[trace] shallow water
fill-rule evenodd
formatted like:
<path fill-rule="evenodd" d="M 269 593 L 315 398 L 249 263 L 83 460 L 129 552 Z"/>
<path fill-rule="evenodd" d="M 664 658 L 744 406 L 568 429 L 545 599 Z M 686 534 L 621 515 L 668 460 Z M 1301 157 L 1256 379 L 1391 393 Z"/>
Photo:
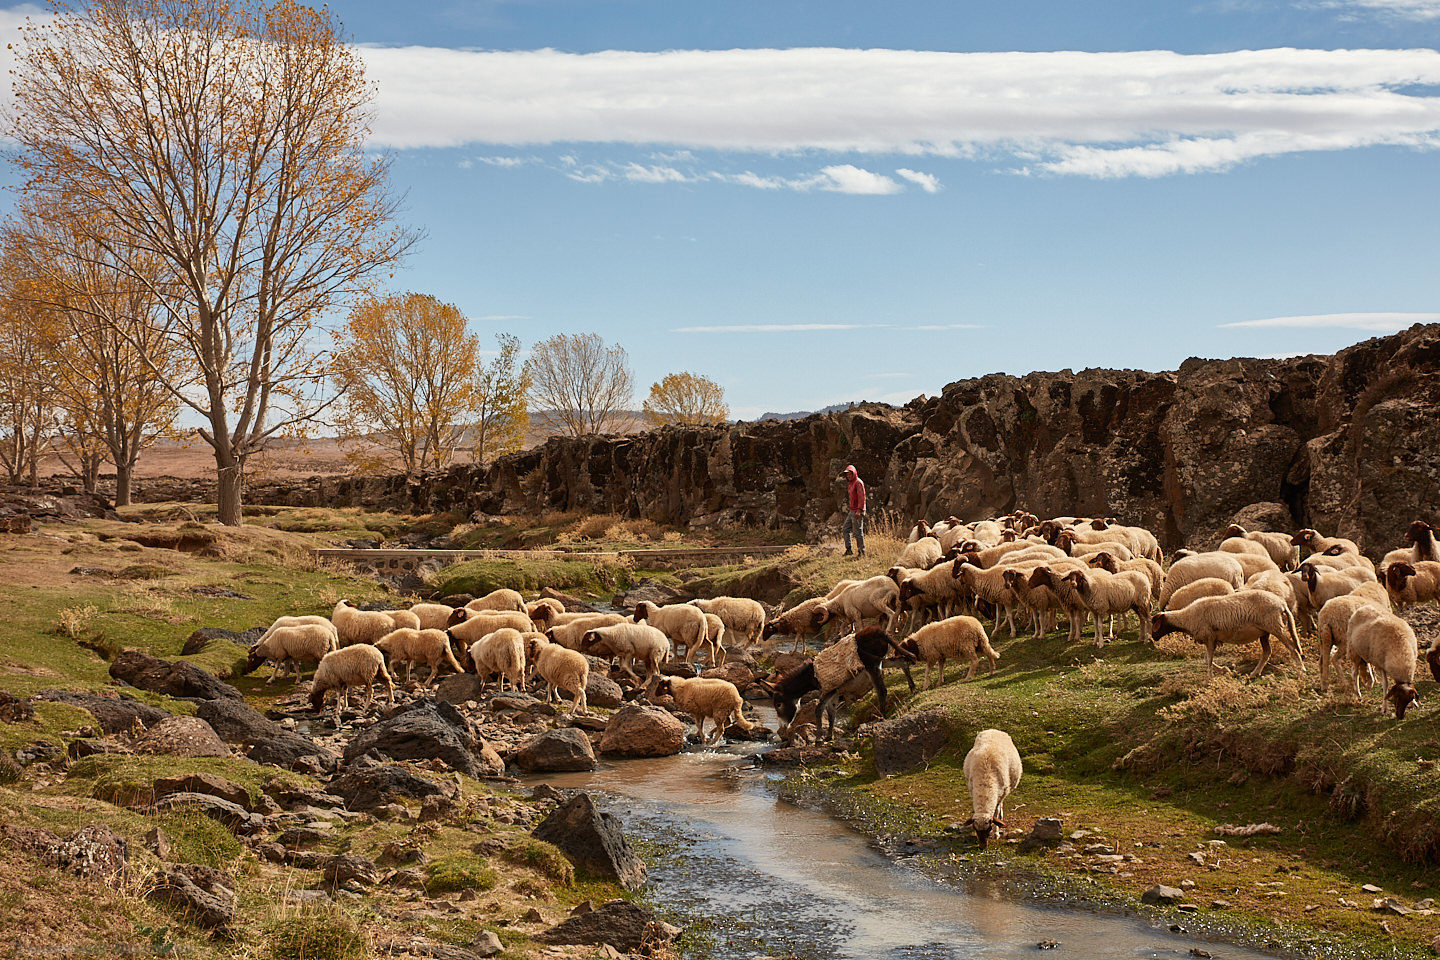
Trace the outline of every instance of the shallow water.
<path fill-rule="evenodd" d="M 830 960 L 1056 957 L 1087 958 L 1186 958 L 1195 946 L 1220 959 L 1243 960 L 1267 956 L 1252 950 L 1192 940 L 1151 929 L 1138 921 L 1075 910 L 1031 906 L 982 890 L 965 891 L 928 879 L 904 863 L 892 862 L 870 847 L 864 837 L 835 818 L 778 801 L 767 786 L 767 774 L 743 762 L 737 775 L 729 770 L 755 744 L 607 764 L 592 772 L 544 777 L 553 786 L 603 791 L 602 806 L 621 817 L 629 834 L 683 845 L 679 854 L 650 867 L 656 900 L 710 921 L 718 959 L 793 956 L 799 960 Z M 1038 953 L 1037 942 L 1059 941 L 1053 952 Z"/>

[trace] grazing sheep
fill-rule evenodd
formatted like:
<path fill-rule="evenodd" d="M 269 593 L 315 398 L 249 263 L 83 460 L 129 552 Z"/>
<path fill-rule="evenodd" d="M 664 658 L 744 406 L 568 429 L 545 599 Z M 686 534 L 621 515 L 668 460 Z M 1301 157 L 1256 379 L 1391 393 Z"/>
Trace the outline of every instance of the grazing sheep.
<path fill-rule="evenodd" d="M 406 624 L 397 624 L 392 615 L 394 611 L 362 611 L 350 600 L 341 600 L 336 605 L 330 618 L 337 632 L 337 638 L 340 648 L 356 644 L 373 644 L 386 634 Z"/>
<path fill-rule="evenodd" d="M 760 603 L 752 599 L 732 597 L 716 597 L 718 598 L 693 600 L 689 603 L 707 614 L 717 615 L 724 624 L 726 631 L 732 642 L 748 647 L 759 641 L 766 622 L 766 610 Z"/>
<path fill-rule="evenodd" d="M 726 626 L 718 615 L 711 613 L 706 613 L 707 635 L 706 643 L 687 653 L 686 661 L 687 665 L 692 665 L 700 652 L 707 647 L 709 662 L 712 667 L 722 666 L 728 657 L 724 645 L 724 640 L 726 633 Z"/>
<path fill-rule="evenodd" d="M 536 675 L 546 683 L 546 702 L 557 699 L 557 690 L 567 690 L 573 694 L 573 702 L 568 717 L 588 712 L 586 693 L 590 667 L 588 659 L 578 652 L 548 641 L 542 635 L 531 635 L 525 638 L 527 660 Z"/>
<path fill-rule="evenodd" d="M 416 603 L 409 608 L 409 612 L 417 616 L 419 623 L 419 629 L 430 629 L 443 630 L 447 629 L 450 619 L 454 612 L 455 608 L 444 604 L 436 603 Z"/>
<path fill-rule="evenodd" d="M 1308 597 L 1313 609 L 1321 609 L 1330 599 L 1347 594 L 1366 582 L 1376 582 L 1376 576 L 1372 571 L 1364 567 L 1351 567 L 1340 570 L 1328 570 L 1307 561 L 1301 564 L 1298 572 L 1305 584 Z"/>
<path fill-rule="evenodd" d="M 822 628 L 826 621 L 826 615 L 823 611 L 824 598 L 809 598 L 790 609 L 776 615 L 768 621 L 762 631 L 762 639 L 767 640 L 772 637 L 793 635 L 796 639 L 791 652 L 798 652 L 804 648 L 808 637 Z"/>
<path fill-rule="evenodd" d="M 464 607 L 471 612 L 494 611 L 513 611 L 525 613 L 526 609 L 525 603 L 520 593 L 512 589 L 502 588 L 470 601 Z"/>
<path fill-rule="evenodd" d="M 564 622 L 554 623 L 543 632 L 550 641 L 572 650 L 579 650 L 582 639 L 586 631 L 602 626 L 608 626 L 616 623 L 625 622 L 626 618 L 618 614 L 604 613 L 588 613 L 586 614 L 567 614 Z"/>
<path fill-rule="evenodd" d="M 1222 596 L 1234 593 L 1236 588 L 1228 581 L 1217 578 L 1201 578 L 1177 590 L 1170 596 L 1165 610 L 1181 609 L 1200 597 Z"/>
<path fill-rule="evenodd" d="M 931 669 L 938 663 L 939 683 L 945 684 L 945 666 L 948 658 L 969 660 L 969 671 L 964 679 L 968 681 L 974 678 L 981 655 L 989 659 L 990 673 L 994 673 L 999 655 L 991 646 L 983 626 L 978 619 L 970 616 L 956 616 L 922 627 L 897 645 L 899 650 L 909 654 L 917 661 L 925 664 L 926 690 L 933 687 Z M 911 673 L 909 661 L 902 659 L 901 663 L 912 693 L 917 689 Z"/>
<path fill-rule="evenodd" d="M 633 619 L 635 624 L 646 623 L 660 630 L 676 645 L 684 644 L 688 652 L 704 644 L 708 637 L 703 609 L 689 604 L 676 604 L 660 606 L 648 601 L 640 601 L 635 608 Z"/>
<path fill-rule="evenodd" d="M 972 565 L 987 569 L 1007 559 L 1011 554 L 1026 553 L 1056 557 L 1066 556 L 1066 551 L 1048 544 L 1017 540 L 990 548 L 968 551 L 964 551 L 967 555 L 966 559 Z"/>
<path fill-rule="evenodd" d="M 324 624 L 308 623 L 272 626 L 250 651 L 243 673 L 251 673 L 267 659 L 275 663 L 267 685 L 272 683 L 282 668 L 293 671 L 298 679 L 300 661 L 318 663 L 327 654 L 337 649 L 338 643 L 333 626 L 326 620 Z"/>
<path fill-rule="evenodd" d="M 389 704 L 394 702 L 394 683 L 385 666 L 385 655 L 375 646 L 362 643 L 340 648 L 325 655 L 321 660 L 312 682 L 309 700 L 312 710 L 323 710 L 326 692 L 339 689 L 342 695 L 337 701 L 337 711 L 348 706 L 348 691 L 350 687 L 364 686 L 366 693 L 363 709 L 367 710 L 373 702 L 374 694 L 372 684 L 377 676 L 383 679 L 387 688 Z"/>
<path fill-rule="evenodd" d="M 1385 586 L 1396 607 L 1402 608 L 1406 605 L 1440 600 L 1440 561 L 1400 561 L 1390 564 L 1385 573 Z"/>
<path fill-rule="evenodd" d="M 972 802 L 972 816 L 962 825 L 974 827 L 980 847 L 984 849 L 988 844 L 993 827 L 1005 828 L 1003 803 L 1019 784 L 1022 776 L 1021 758 L 1010 735 L 998 729 L 986 729 L 977 734 L 973 747 L 967 754 L 963 766 L 964 775 Z"/>
<path fill-rule="evenodd" d="M 477 641 L 499 629 L 508 628 L 523 634 L 533 630 L 533 625 L 526 613 L 515 611 L 486 611 L 472 612 L 464 608 L 458 608 L 452 617 L 447 632 L 457 657 L 467 671 L 470 667 L 469 649 Z"/>
<path fill-rule="evenodd" d="M 1377 583 L 1361 585 L 1352 593 L 1336 597 L 1326 602 L 1319 612 L 1316 631 L 1319 650 L 1319 665 L 1321 689 L 1328 690 L 1331 671 L 1332 653 L 1339 664 L 1347 663 L 1349 622 L 1355 611 L 1366 605 L 1373 605 L 1389 611 L 1390 605 L 1389 597 L 1384 588 Z"/>
<path fill-rule="evenodd" d="M 1073 570 L 1047 563 L 1036 567 L 1029 572 L 1025 587 L 1031 597 L 1037 597 L 1037 591 L 1047 591 L 1065 612 L 1069 623 L 1068 642 L 1079 642 L 1083 636 L 1083 625 L 1089 613 L 1076 592 L 1063 586 L 1060 582 L 1063 576 Z M 1045 600 L 1045 593 L 1041 592 L 1038 596 Z"/>
<path fill-rule="evenodd" d="M 1272 556 L 1263 544 L 1255 542 L 1243 537 L 1231 537 L 1223 540 L 1218 547 L 1218 551 L 1240 554 L 1251 553 L 1268 557 Z"/>
<path fill-rule="evenodd" d="M 464 671 L 453 655 L 447 634 L 444 630 L 430 628 L 424 629 L 403 628 L 391 632 L 376 642 L 375 646 L 388 656 L 392 669 L 395 663 L 403 661 L 406 667 L 405 683 L 410 683 L 412 667 L 417 663 L 427 665 L 431 668 L 431 673 L 422 686 L 427 688 L 432 685 L 441 665 L 450 666 L 457 674 Z"/>
<path fill-rule="evenodd" d="M 553 617 L 567 613 L 564 605 L 558 600 L 546 597 L 525 604 L 525 611 L 535 625 L 542 629 L 551 623 Z"/>
<path fill-rule="evenodd" d="M 1299 610 L 1299 601 L 1294 581 L 1277 569 L 1264 571 L 1247 578 L 1245 586 L 1248 589 L 1259 589 L 1272 593 L 1284 601 L 1291 612 L 1298 620 Z"/>
<path fill-rule="evenodd" d="M 1307 528 L 1296 532 L 1291 541 L 1293 545 L 1310 554 L 1321 553 L 1332 547 L 1340 547 L 1343 552 L 1359 555 L 1360 551 L 1355 541 L 1349 539 L 1336 537 L 1322 537 L 1315 529 Z"/>
<path fill-rule="evenodd" d="M 647 685 L 652 678 L 659 675 L 661 666 L 670 656 L 671 642 L 664 632 L 650 624 L 622 622 L 608 626 L 594 628 L 584 633 L 579 651 L 587 655 L 619 659 L 621 670 Z M 644 680 L 632 668 L 637 660 L 645 666 Z"/>
<path fill-rule="evenodd" d="M 907 544 L 912 544 L 923 538 L 932 537 L 932 531 L 930 527 L 924 520 L 919 520 L 912 528 L 907 538 Z"/>
<path fill-rule="evenodd" d="M 268 639 L 278 627 L 297 626 L 311 624 L 321 626 L 325 628 L 336 637 L 336 642 L 338 646 L 338 633 L 332 621 L 327 617 L 316 615 L 302 615 L 298 616 L 284 616 L 278 617 L 261 637 L 261 641 Z"/>
<path fill-rule="evenodd" d="M 1088 573 L 1078 570 L 1066 573 L 1054 587 L 1062 596 L 1068 590 L 1073 590 L 1080 606 L 1094 618 L 1096 649 L 1103 648 L 1102 621 L 1104 617 L 1133 611 L 1140 620 L 1140 640 L 1149 641 L 1149 629 L 1151 582 L 1145 575 L 1137 571 L 1125 571 L 1113 574 L 1095 568 Z"/>
<path fill-rule="evenodd" d="M 918 622 L 922 622 L 927 614 L 933 614 L 936 619 L 942 619 L 953 614 L 965 595 L 964 583 L 954 575 L 956 564 L 961 561 L 952 560 L 937 565 L 928 570 L 910 574 L 901 581 L 897 593 L 897 623 L 899 609 L 910 609 L 913 615 L 906 627 L 912 628 Z"/>
<path fill-rule="evenodd" d="M 743 715 L 743 700 L 736 686 L 725 679 L 696 677 L 692 678 L 663 677 L 658 681 L 655 691 L 656 696 L 671 695 L 679 709 L 694 716 L 697 726 L 697 733 L 703 744 L 708 745 L 718 742 L 732 721 L 748 732 L 754 727 Z M 705 731 L 706 721 L 714 722 L 712 737 L 707 737 Z"/>
<path fill-rule="evenodd" d="M 1106 551 L 1101 551 L 1086 558 L 1087 565 L 1093 568 L 1101 569 L 1113 574 L 1125 571 L 1140 572 L 1150 580 L 1152 604 L 1158 604 L 1165 582 L 1165 574 L 1159 563 L 1148 558 L 1139 557 L 1128 560 L 1122 560 Z"/>
<path fill-rule="evenodd" d="M 1397 720 L 1402 720 L 1410 703 L 1418 698 L 1413 684 L 1418 647 L 1416 635 L 1408 623 L 1391 612 L 1374 605 L 1365 605 L 1355 611 L 1348 626 L 1347 655 L 1353 675 L 1353 687 L 1356 698 L 1360 698 L 1360 670 L 1374 668 L 1392 685 L 1382 700 L 1382 710 L 1385 703 L 1393 704 Z"/>
<path fill-rule="evenodd" d="M 1241 590 L 1231 595 L 1197 599 L 1183 609 L 1158 613 L 1152 620 L 1151 635 L 1156 640 L 1172 632 L 1184 632 L 1206 648 L 1207 677 L 1213 677 L 1213 657 L 1215 648 L 1225 643 L 1246 644 L 1259 639 L 1262 649 L 1262 656 L 1250 678 L 1258 677 L 1271 658 L 1270 636 L 1274 636 L 1296 653 L 1301 671 L 1305 670 L 1294 619 L 1285 603 L 1272 593 L 1256 590 Z"/>
<path fill-rule="evenodd" d="M 1169 598 L 1176 590 L 1197 580 L 1210 577 L 1225 580 L 1238 590 L 1243 586 L 1245 578 L 1244 569 L 1235 554 L 1215 552 L 1193 554 L 1182 557 L 1171 564 L 1159 602 L 1162 608 L 1168 607 Z"/>
<path fill-rule="evenodd" d="M 760 682 L 758 686 L 772 693 L 772 701 L 778 715 L 787 727 L 796 718 L 798 701 L 810 691 L 820 691 L 820 699 L 816 707 L 817 726 L 823 726 L 825 718 L 829 719 L 828 738 L 833 739 L 837 698 L 843 696 L 861 696 L 872 687 L 876 692 L 879 710 L 883 717 L 888 712 L 888 697 L 882 667 L 885 658 L 892 649 L 907 660 L 911 654 L 901 652 L 882 627 L 867 626 L 827 648 L 815 657 L 783 676 Z"/>
<path fill-rule="evenodd" d="M 955 561 L 953 568 L 953 576 L 964 588 L 978 600 L 994 605 L 995 611 L 993 631 L 998 635 L 1002 619 L 1006 622 L 1011 638 L 1019 635 L 1014 623 L 1014 608 L 1019 602 L 1018 598 L 1006 583 L 1004 577 L 1005 570 L 1013 568 L 1005 566 L 982 569 L 974 566 L 965 561 Z"/>
<path fill-rule="evenodd" d="M 826 620 L 839 619 L 857 630 L 866 619 L 875 619 L 883 623 L 892 623 L 898 612 L 898 587 L 888 576 L 880 575 L 854 584 L 842 593 L 823 604 Z"/>
<path fill-rule="evenodd" d="M 1242 538 L 1259 544 L 1264 547 L 1274 563 L 1283 570 L 1292 570 L 1297 566 L 1300 559 L 1299 548 L 1294 544 L 1291 536 L 1283 533 L 1264 531 L 1248 531 L 1238 524 L 1230 524 L 1223 533 L 1226 538 Z"/>
<path fill-rule="evenodd" d="M 489 675 L 499 674 L 498 688 L 503 693 L 506 680 L 510 681 L 512 690 L 520 690 L 524 680 L 526 670 L 525 639 L 519 631 L 508 627 L 499 629 L 474 642 L 469 649 L 470 660 L 474 665 L 476 675 L 480 678 L 482 693 Z"/>
<path fill-rule="evenodd" d="M 938 562 L 944 554 L 939 540 L 934 537 L 927 536 L 909 544 L 904 548 L 895 562 L 897 566 L 920 568 L 928 568 Z"/>

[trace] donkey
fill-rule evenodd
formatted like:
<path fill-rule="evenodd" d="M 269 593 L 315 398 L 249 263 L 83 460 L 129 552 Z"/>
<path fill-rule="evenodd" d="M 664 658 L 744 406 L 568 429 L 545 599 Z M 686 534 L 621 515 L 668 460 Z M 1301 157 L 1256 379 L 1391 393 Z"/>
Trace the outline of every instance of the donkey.
<path fill-rule="evenodd" d="M 898 647 L 881 626 L 866 626 L 853 635 L 858 656 L 865 672 L 829 689 L 825 689 L 816 672 L 813 662 L 809 662 L 777 680 L 761 682 L 761 686 L 772 694 L 774 707 L 787 726 L 795 719 L 800 699 L 809 691 L 820 691 L 821 697 L 817 707 L 817 726 L 824 727 L 824 717 L 829 717 L 829 732 L 824 739 L 833 739 L 838 694 L 862 695 L 866 686 L 872 686 L 877 694 L 880 713 L 886 715 L 888 708 L 887 692 L 882 670 L 882 662 L 891 652 L 905 660 L 914 661 L 914 656 Z"/>

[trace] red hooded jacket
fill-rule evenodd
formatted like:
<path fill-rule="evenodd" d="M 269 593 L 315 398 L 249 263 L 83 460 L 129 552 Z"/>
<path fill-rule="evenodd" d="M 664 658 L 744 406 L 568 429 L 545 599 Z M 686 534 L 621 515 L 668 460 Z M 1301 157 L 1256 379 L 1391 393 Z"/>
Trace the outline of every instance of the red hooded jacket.
<path fill-rule="evenodd" d="M 845 475 L 847 479 L 847 486 L 848 504 L 850 512 L 864 512 L 866 508 L 866 491 L 864 482 L 858 478 L 858 470 L 852 465 L 848 465 L 845 470 Z"/>

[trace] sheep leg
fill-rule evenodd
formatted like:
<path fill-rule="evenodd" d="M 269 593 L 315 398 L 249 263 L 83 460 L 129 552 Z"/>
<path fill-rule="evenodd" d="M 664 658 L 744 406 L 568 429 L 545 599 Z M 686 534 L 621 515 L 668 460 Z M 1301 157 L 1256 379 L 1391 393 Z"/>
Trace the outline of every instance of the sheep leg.
<path fill-rule="evenodd" d="M 979 658 L 977 655 L 970 663 L 969 669 L 964 681 L 968 682 L 974 679 L 979 665 Z M 942 683 L 943 681 L 943 665 L 942 667 Z"/>
<path fill-rule="evenodd" d="M 1214 673 L 1213 662 L 1215 647 L 1214 643 L 1206 643 L 1206 657 L 1207 679 L 1213 678 Z"/>
<path fill-rule="evenodd" d="M 280 669 L 280 661 L 272 660 L 272 674 L 266 682 L 267 685 L 273 683 Z"/>
<path fill-rule="evenodd" d="M 880 663 L 865 667 L 871 678 L 873 686 L 877 694 L 878 705 L 882 716 L 887 716 L 888 710 L 887 691 Z"/>
<path fill-rule="evenodd" d="M 707 718 L 702 715 L 697 717 L 697 736 L 702 745 L 708 745 L 708 741 L 705 732 L 705 727 Z"/>
<path fill-rule="evenodd" d="M 914 680 L 909 662 L 902 659 L 900 663 L 901 668 L 907 680 L 911 694 L 916 693 L 916 684 Z M 929 670 L 929 665 L 927 664 L 926 672 L 927 688 L 928 690 Z"/>
<path fill-rule="evenodd" d="M 1271 652 L 1270 638 L 1268 634 L 1265 634 L 1260 637 L 1260 642 L 1262 650 L 1262 656 L 1254 671 L 1250 675 L 1250 679 L 1254 679 L 1260 676 L 1263 670 L 1270 660 L 1272 651 Z"/>
<path fill-rule="evenodd" d="M 1095 611 L 1093 614 L 1094 625 L 1095 645 L 1097 649 L 1102 649 L 1104 645 L 1103 628 L 1103 615 Z"/>

